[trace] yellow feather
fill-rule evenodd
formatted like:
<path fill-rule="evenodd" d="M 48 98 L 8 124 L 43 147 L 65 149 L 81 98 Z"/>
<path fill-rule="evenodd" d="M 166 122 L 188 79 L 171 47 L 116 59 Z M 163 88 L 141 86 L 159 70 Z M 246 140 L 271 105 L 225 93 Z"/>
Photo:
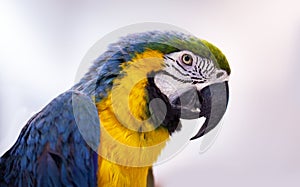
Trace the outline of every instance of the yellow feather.
<path fill-rule="evenodd" d="M 100 155 L 98 159 L 98 186 L 146 186 L 148 171 L 157 159 L 161 151 L 169 139 L 169 135 L 168 130 L 162 127 L 155 128 L 148 119 L 150 116 L 148 109 L 148 96 L 145 88 L 147 84 L 147 77 L 150 72 L 162 69 L 163 59 L 163 54 L 159 52 L 147 49 L 144 53 L 138 54 L 131 61 L 124 63 L 123 68 L 122 76 L 115 79 L 113 88 L 107 97 L 95 105 L 97 106 L 101 127 L 101 144 L 99 148 Z"/>

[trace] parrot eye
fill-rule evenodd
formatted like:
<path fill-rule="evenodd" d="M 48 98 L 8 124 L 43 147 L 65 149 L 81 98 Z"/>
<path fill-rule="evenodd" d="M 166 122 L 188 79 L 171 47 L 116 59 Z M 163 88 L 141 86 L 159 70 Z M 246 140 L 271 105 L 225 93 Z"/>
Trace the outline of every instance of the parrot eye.
<path fill-rule="evenodd" d="M 186 65 L 192 66 L 190 65 L 192 65 L 193 59 L 191 55 L 189 54 L 183 54 L 181 58 L 181 61 Z"/>

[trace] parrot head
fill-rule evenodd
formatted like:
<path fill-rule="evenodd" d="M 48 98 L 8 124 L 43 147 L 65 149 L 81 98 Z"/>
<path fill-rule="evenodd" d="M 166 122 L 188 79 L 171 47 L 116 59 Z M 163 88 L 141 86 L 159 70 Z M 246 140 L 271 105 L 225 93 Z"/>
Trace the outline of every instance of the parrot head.
<path fill-rule="evenodd" d="M 166 97 L 172 109 L 173 114 L 177 115 L 183 119 L 194 119 L 202 117 L 205 117 L 206 119 L 202 127 L 192 139 L 199 138 L 217 126 L 224 114 L 227 106 L 229 94 L 228 81 L 230 70 L 225 57 L 216 47 L 206 41 L 200 40 L 197 44 L 192 43 L 188 44 L 189 40 L 186 40 L 186 46 L 200 45 L 202 47 L 206 47 L 209 55 L 205 56 L 201 50 L 197 51 L 192 48 L 186 47 L 177 51 L 165 54 L 164 55 L 164 68 L 153 76 L 155 85 Z M 157 107 L 154 111 L 159 111 Z"/>
<path fill-rule="evenodd" d="M 224 55 L 219 49 L 209 42 L 202 40 L 190 35 L 173 31 L 154 31 L 142 33 L 132 34 L 122 38 L 117 42 L 109 46 L 107 51 L 97 58 L 88 72 L 77 86 L 77 89 L 85 91 L 95 96 L 96 103 L 108 97 L 112 100 L 111 105 L 114 105 L 114 112 L 120 122 L 128 128 L 137 131 L 148 131 L 141 125 L 127 125 L 145 121 L 150 122 L 154 126 L 150 130 L 160 127 L 166 128 L 171 135 L 176 130 L 180 129 L 180 119 L 194 119 L 202 117 L 206 118 L 204 123 L 198 133 L 190 139 L 195 139 L 200 137 L 207 133 L 218 125 L 226 110 L 229 95 L 228 84 L 228 80 L 230 73 L 230 67 Z M 135 118 L 130 121 L 129 118 Z M 121 112 L 124 117 L 120 116 Z"/>

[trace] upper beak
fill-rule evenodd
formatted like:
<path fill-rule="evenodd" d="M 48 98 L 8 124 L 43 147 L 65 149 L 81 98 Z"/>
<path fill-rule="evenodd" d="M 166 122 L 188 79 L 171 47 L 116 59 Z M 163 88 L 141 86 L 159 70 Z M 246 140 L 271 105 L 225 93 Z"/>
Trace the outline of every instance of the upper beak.
<path fill-rule="evenodd" d="M 204 88 L 201 90 L 199 95 L 201 96 L 202 100 L 201 108 L 200 117 L 205 117 L 206 119 L 204 123 L 196 135 L 190 139 L 192 140 L 196 139 L 204 135 L 210 131 L 218 125 L 224 114 L 226 110 L 228 102 L 229 96 L 229 90 L 228 83 L 226 80 L 225 82 L 213 84 Z"/>
<path fill-rule="evenodd" d="M 189 90 L 182 94 L 179 98 L 175 100 L 172 104 L 180 108 L 181 112 L 181 118 L 186 119 L 195 119 L 200 117 L 204 117 L 206 118 L 204 123 L 196 135 L 190 139 L 192 140 L 196 139 L 204 135 L 218 125 L 224 114 L 226 110 L 228 102 L 229 94 L 229 89 L 227 81 L 221 83 L 217 83 L 207 86 L 199 91 L 195 89 Z"/>

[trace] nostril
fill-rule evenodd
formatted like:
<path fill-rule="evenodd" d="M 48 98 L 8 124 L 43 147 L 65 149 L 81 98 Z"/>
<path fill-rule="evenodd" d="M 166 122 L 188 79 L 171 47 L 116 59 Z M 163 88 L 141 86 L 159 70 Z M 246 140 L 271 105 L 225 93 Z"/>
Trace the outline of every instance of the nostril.
<path fill-rule="evenodd" d="M 216 77 L 218 78 L 222 77 L 224 73 L 222 72 L 218 72 L 220 73 L 217 73 Z"/>

